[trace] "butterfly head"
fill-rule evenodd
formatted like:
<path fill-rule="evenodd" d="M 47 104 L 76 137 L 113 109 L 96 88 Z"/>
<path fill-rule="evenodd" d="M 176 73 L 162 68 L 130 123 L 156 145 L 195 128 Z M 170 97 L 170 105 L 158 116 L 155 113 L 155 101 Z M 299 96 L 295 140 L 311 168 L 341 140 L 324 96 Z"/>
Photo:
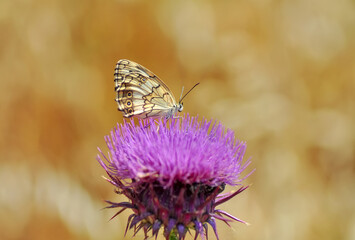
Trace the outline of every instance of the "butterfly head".
<path fill-rule="evenodd" d="M 177 108 L 178 112 L 182 112 L 183 110 L 183 103 L 179 103 L 177 106 Z"/>

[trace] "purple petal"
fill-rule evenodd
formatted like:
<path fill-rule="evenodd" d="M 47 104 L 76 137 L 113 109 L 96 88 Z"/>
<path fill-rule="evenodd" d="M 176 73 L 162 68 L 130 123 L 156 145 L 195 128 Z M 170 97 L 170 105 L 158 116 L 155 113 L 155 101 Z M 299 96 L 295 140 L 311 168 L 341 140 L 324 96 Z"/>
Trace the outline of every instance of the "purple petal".
<path fill-rule="evenodd" d="M 207 221 L 209 223 L 213 230 L 217 239 L 218 240 L 219 240 L 219 237 L 217 231 L 215 219 L 214 217 L 210 217 Z"/>
<path fill-rule="evenodd" d="M 157 237 L 160 228 L 162 224 L 159 220 L 157 220 L 153 223 L 152 230 L 153 236 L 156 235 Z"/>
<path fill-rule="evenodd" d="M 146 121 L 148 125 L 142 121 L 136 126 L 132 120 L 117 126 L 105 140 L 110 151 L 107 158 L 99 148 L 100 155 L 97 158 L 104 169 L 117 179 L 124 180 L 128 179 L 155 178 L 163 185 L 167 187 L 171 186 L 176 181 L 187 183 L 203 182 L 211 185 L 219 185 L 223 183 L 234 185 L 241 181 L 240 175 L 250 162 L 242 163 L 244 154 L 246 147 L 245 143 L 235 140 L 233 131 L 225 129 L 221 123 L 204 119 L 200 121 L 196 118 L 187 115 L 181 119 L 173 119 L 172 121 L 158 120 L 157 126 L 153 119 Z"/>
<path fill-rule="evenodd" d="M 247 186 L 239 188 L 236 192 L 229 194 L 228 194 L 225 196 L 221 198 L 217 201 L 216 202 L 214 205 L 215 206 L 217 206 L 229 200 L 235 196 L 239 194 L 249 187 L 250 186 Z"/>
<path fill-rule="evenodd" d="M 179 224 L 177 225 L 177 229 L 179 236 L 179 238 L 183 238 L 185 236 L 186 232 L 186 228 L 183 224 Z"/>
<path fill-rule="evenodd" d="M 219 213 L 224 215 L 234 220 L 248 225 L 248 223 L 238 218 L 237 218 L 230 214 L 224 211 L 220 210 L 215 210 L 216 213 Z"/>

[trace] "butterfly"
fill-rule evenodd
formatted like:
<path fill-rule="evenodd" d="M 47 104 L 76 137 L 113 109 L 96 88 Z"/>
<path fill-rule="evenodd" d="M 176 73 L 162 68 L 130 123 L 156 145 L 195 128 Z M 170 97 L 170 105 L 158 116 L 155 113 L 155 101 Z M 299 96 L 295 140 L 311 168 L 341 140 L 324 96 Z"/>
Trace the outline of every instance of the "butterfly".
<path fill-rule="evenodd" d="M 177 103 L 169 87 L 153 73 L 144 67 L 130 60 L 123 59 L 117 62 L 114 74 L 115 90 L 117 94 L 115 100 L 118 105 L 118 110 L 123 112 L 123 116 L 128 118 L 134 116 L 142 119 L 149 118 L 164 118 L 168 119 L 176 116 L 176 113 L 183 111 L 183 105 L 182 100 L 191 90 L 199 84 L 198 82 L 193 88 L 191 88 Z"/>

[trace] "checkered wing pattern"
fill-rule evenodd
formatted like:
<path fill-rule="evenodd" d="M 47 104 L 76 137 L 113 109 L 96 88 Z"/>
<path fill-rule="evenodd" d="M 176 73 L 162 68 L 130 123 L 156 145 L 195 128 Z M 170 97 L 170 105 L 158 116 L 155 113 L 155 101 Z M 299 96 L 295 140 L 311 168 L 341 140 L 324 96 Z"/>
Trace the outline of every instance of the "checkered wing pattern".
<path fill-rule="evenodd" d="M 118 104 L 118 110 L 123 112 L 124 117 L 130 117 L 135 116 L 139 118 L 162 118 L 160 117 L 170 118 L 174 116 L 178 110 L 178 106 L 172 92 L 170 90 L 154 73 L 142 66 L 129 60 L 119 60 L 116 65 L 114 76 L 116 96 L 116 101 Z"/>

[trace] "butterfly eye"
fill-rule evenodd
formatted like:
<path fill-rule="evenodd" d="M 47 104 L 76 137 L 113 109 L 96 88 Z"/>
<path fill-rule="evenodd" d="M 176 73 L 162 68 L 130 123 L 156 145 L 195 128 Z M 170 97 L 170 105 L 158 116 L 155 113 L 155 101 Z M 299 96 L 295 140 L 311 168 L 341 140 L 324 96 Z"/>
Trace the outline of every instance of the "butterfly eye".
<path fill-rule="evenodd" d="M 183 111 L 183 104 L 181 102 L 178 107 L 178 111 L 181 112 Z"/>

